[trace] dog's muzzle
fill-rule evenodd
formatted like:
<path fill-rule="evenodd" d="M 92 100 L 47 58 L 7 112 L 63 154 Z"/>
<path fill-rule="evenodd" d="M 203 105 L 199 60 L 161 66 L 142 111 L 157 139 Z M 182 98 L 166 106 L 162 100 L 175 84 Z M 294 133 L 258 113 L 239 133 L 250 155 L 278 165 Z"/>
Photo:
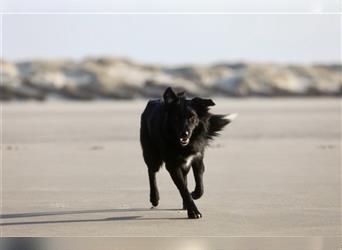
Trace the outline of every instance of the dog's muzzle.
<path fill-rule="evenodd" d="M 190 139 L 190 135 L 189 131 L 184 131 L 186 132 L 183 132 L 179 140 L 180 140 L 180 144 L 183 146 L 185 146 L 189 143 Z"/>

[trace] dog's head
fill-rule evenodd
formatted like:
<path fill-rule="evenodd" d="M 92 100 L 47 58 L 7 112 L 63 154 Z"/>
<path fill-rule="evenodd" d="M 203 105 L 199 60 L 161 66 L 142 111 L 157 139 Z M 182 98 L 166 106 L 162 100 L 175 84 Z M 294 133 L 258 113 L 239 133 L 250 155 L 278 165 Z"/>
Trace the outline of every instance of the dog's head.
<path fill-rule="evenodd" d="M 164 93 L 163 97 L 167 113 L 167 117 L 168 131 L 172 137 L 176 139 L 179 144 L 184 147 L 188 145 L 195 129 L 199 124 L 201 119 L 209 119 L 208 115 L 208 111 L 210 106 L 214 106 L 216 104 L 210 99 L 204 99 L 197 97 L 190 100 L 185 99 L 184 92 L 176 94 L 169 86 Z"/>

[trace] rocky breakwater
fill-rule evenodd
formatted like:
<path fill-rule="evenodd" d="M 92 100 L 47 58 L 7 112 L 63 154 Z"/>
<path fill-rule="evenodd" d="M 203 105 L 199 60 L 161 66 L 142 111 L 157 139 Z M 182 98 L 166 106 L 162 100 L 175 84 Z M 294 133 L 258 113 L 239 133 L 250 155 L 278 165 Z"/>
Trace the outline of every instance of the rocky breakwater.
<path fill-rule="evenodd" d="M 34 99 L 43 100 L 57 98 L 88 100 L 108 98 L 113 99 L 130 99 L 144 97 L 159 97 L 166 86 L 170 86 L 187 91 L 190 95 L 244 97 L 253 96 L 273 97 L 278 96 L 340 96 L 342 91 L 342 81 L 341 76 L 342 68 L 340 64 L 320 65 L 297 65 L 242 63 L 225 63 L 209 65 L 191 65 L 172 67 L 165 65 L 153 65 L 141 64 L 125 59 L 100 57 L 102 58 L 87 58 L 81 61 L 63 60 L 38 60 L 13 63 L 1 59 L 1 71 L 0 100 Z"/>

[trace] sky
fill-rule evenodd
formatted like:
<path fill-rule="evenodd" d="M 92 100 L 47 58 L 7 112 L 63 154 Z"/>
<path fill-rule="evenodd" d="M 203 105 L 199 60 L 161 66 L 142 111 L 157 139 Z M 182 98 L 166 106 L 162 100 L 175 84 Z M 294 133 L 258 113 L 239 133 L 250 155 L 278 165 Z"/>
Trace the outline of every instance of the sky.
<path fill-rule="evenodd" d="M 53 1 L 54 5 L 44 7 L 43 1 L 31 0 L 30 8 L 20 5 L 17 0 L 5 3 L 5 13 L 2 19 L 2 42 L 3 56 L 6 60 L 19 61 L 41 58 L 69 58 L 78 60 L 88 56 L 114 56 L 127 57 L 137 61 L 149 63 L 180 64 L 194 63 L 203 64 L 226 61 L 278 62 L 283 63 L 324 63 L 339 62 L 341 54 L 341 18 L 339 14 L 333 13 L 321 14 L 326 11 L 335 12 L 335 0 L 311 1 L 309 5 L 307 0 L 288 0 L 288 6 L 280 10 L 320 11 L 320 14 L 297 13 L 293 11 L 289 13 L 271 13 L 277 8 L 271 4 L 266 6 L 268 13 L 257 13 L 261 7 L 254 7 L 255 12 L 218 15 L 182 14 L 167 13 L 161 14 L 51 14 L 42 14 L 45 11 L 75 11 L 77 1 L 70 1 L 67 5 L 65 0 Z M 159 11 L 162 6 L 152 5 L 155 0 L 149 0 L 150 4 L 137 10 Z M 97 10 L 102 11 L 107 5 L 107 11 L 112 11 L 113 5 L 108 5 L 108 1 L 99 0 Z M 238 5 L 236 1 L 230 7 L 247 5 L 253 10 L 252 0 L 242 0 Z M 224 1 L 213 0 L 212 10 L 224 5 L 221 9 L 225 10 Z M 36 11 L 40 14 L 22 14 L 6 13 L 10 11 L 19 11 L 23 12 Z M 131 10 L 128 5 L 134 1 L 130 0 L 125 4 L 117 5 L 123 10 Z M 81 10 L 86 12 L 90 7 L 90 2 L 86 0 Z M 198 5 L 192 4 L 200 11 L 206 5 L 200 0 Z M 177 5 L 173 5 L 168 9 L 176 10 Z M 191 5 L 185 5 L 182 10 L 186 10 Z M 280 5 L 284 4 L 283 0 L 279 0 Z M 235 7 L 234 11 L 242 11 Z"/>
<path fill-rule="evenodd" d="M 337 11 L 341 11 L 341 0 L 24 0 L 2 0 L 2 9 L 5 11 L 25 11 L 23 12 L 32 11 L 234 11 L 250 11 L 254 12 L 265 11 L 269 12 L 276 11 L 298 12 L 307 11 L 327 11 L 332 12 Z"/>

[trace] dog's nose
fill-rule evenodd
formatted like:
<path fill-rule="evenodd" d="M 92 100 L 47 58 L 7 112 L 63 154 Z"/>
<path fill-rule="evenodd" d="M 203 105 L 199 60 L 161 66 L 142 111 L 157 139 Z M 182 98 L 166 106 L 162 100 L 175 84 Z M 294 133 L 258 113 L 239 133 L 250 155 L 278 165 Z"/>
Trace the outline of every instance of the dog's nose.
<path fill-rule="evenodd" d="M 185 130 L 182 134 L 182 137 L 188 137 L 189 133 L 190 132 L 186 130 L 186 132 Z"/>

